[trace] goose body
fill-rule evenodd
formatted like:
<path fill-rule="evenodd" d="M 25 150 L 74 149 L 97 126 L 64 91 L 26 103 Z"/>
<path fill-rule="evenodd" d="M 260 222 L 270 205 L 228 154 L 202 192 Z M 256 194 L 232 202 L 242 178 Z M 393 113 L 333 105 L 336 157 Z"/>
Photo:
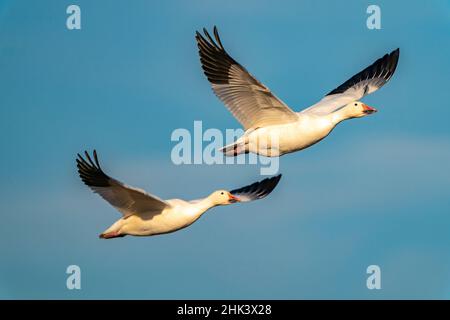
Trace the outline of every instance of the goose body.
<path fill-rule="evenodd" d="M 120 219 L 104 232 L 103 235 L 114 234 L 140 236 L 146 236 L 173 232 L 189 226 L 202 216 L 201 215 L 214 205 L 210 204 L 208 207 L 205 202 L 204 206 L 197 203 L 193 203 L 179 199 L 166 200 L 169 206 L 161 211 L 151 212 L 153 211 L 143 212 L 138 215 L 131 215 Z"/>
<path fill-rule="evenodd" d="M 279 125 L 272 125 L 255 129 L 247 132 L 232 145 L 233 146 L 229 155 L 233 155 L 233 153 L 251 152 L 266 156 L 279 156 L 296 151 L 304 149 L 320 141 L 324 138 L 334 129 L 338 122 L 336 118 L 332 117 L 324 117 L 311 114 L 299 114 L 297 122 Z M 234 146 L 238 146 L 236 149 Z"/>
<path fill-rule="evenodd" d="M 211 85 L 214 92 L 246 130 L 244 135 L 231 144 L 224 147 L 220 150 L 227 156 L 235 156 L 239 154 L 250 152 L 266 156 L 278 156 L 307 148 L 323 139 L 341 122 L 348 119 L 364 117 L 377 111 L 358 100 L 380 88 L 392 77 L 395 72 L 399 57 L 399 48 L 377 60 L 371 65 L 355 75 L 333 90 L 317 103 L 300 112 L 295 112 L 276 96 L 227 53 L 222 44 L 216 27 L 214 27 L 214 38 L 204 29 L 204 35 L 197 32 L 196 36 L 202 68 Z"/>
<path fill-rule="evenodd" d="M 165 200 L 170 205 L 160 212 L 144 212 L 137 215 L 131 215 L 120 219 L 102 234 L 108 234 L 115 231 L 120 234 L 124 234 L 136 236 L 146 236 L 174 232 L 189 226 L 196 221 L 208 210 L 216 205 L 208 198 L 199 200 L 189 201 L 178 199 Z"/>
<path fill-rule="evenodd" d="M 106 175 L 100 166 L 95 149 L 93 155 L 94 161 L 86 151 L 85 158 L 78 154 L 77 166 L 80 177 L 84 183 L 122 213 L 122 217 L 99 236 L 106 239 L 120 237 L 128 235 L 137 236 L 148 236 L 173 232 L 189 226 L 201 217 L 207 210 L 220 205 L 227 205 L 238 202 L 246 202 L 264 198 L 276 187 L 282 175 L 280 175 L 257 182 L 245 187 L 230 191 L 219 190 L 202 199 L 187 201 L 180 199 L 163 200 L 142 190 L 127 185 Z"/>

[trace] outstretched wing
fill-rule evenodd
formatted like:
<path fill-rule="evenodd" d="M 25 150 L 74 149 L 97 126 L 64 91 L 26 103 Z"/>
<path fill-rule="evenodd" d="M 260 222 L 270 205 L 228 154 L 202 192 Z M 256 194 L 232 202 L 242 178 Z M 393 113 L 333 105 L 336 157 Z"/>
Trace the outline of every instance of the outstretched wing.
<path fill-rule="evenodd" d="M 377 90 L 387 83 L 394 73 L 398 64 L 399 54 L 399 49 L 397 49 L 377 60 L 371 65 L 362 71 L 355 75 L 338 87 L 327 94 L 324 98 L 314 105 L 302 111 L 303 112 L 309 112 L 317 114 L 328 114 L 349 103 L 359 100 L 365 96 Z"/>
<path fill-rule="evenodd" d="M 238 198 L 242 202 L 247 202 L 255 200 L 264 198 L 272 192 L 279 182 L 281 178 L 281 173 L 279 175 L 269 178 L 263 180 L 241 188 L 230 191 L 230 193 Z"/>
<path fill-rule="evenodd" d="M 222 44 L 216 27 L 214 27 L 214 32 L 215 42 L 205 28 L 203 30 L 205 37 L 196 31 L 196 38 L 199 50 L 200 60 L 205 74 L 210 82 L 215 93 L 229 109 L 233 115 L 242 125 L 246 129 L 261 127 L 270 125 L 287 123 L 297 121 L 298 117 L 289 107 L 280 100 L 263 84 L 255 78 L 242 66 L 237 62 L 227 53 Z"/>
<path fill-rule="evenodd" d="M 159 212 L 170 205 L 163 200 L 140 189 L 131 187 L 126 185 L 121 182 L 110 177 L 104 173 L 99 164 L 95 149 L 93 153 L 95 164 L 85 150 L 85 160 L 79 153 L 76 161 L 79 174 L 82 181 L 94 191 L 118 210 L 126 217 L 134 214 L 138 215 L 143 213 L 154 212 Z"/>

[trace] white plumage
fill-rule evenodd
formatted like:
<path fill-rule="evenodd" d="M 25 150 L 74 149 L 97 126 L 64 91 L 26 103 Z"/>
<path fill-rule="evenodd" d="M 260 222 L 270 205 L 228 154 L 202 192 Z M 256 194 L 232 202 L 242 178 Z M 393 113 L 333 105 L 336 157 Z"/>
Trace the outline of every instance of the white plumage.
<path fill-rule="evenodd" d="M 368 106 L 358 100 L 380 88 L 391 78 L 395 71 L 399 57 L 399 48 L 385 55 L 329 93 L 319 102 L 300 112 L 295 112 L 276 96 L 227 53 L 222 44 L 216 27 L 214 27 L 214 40 L 204 28 L 204 36 L 197 32 L 196 36 L 202 68 L 210 83 L 214 92 L 246 130 L 243 136 L 233 143 L 221 149 L 227 156 L 235 156 L 242 153 L 252 152 L 266 156 L 277 156 L 303 149 L 313 145 L 327 136 L 337 124 L 344 120 L 362 117 L 375 112 L 374 108 Z"/>
<path fill-rule="evenodd" d="M 222 190 L 215 191 L 207 197 L 201 199 L 189 201 L 178 199 L 163 200 L 140 189 L 128 186 L 106 175 L 100 167 L 96 151 L 93 151 L 94 162 L 86 151 L 84 159 L 79 153 L 76 161 L 79 174 L 83 182 L 118 210 L 123 216 L 99 236 L 103 239 L 122 237 L 126 235 L 143 236 L 149 236 L 177 231 L 190 225 L 200 218 L 208 209 L 220 205 L 226 205 L 237 202 L 245 202 L 264 198 L 273 191 L 280 179 L 281 175 L 265 179 L 245 187 L 230 191 Z"/>

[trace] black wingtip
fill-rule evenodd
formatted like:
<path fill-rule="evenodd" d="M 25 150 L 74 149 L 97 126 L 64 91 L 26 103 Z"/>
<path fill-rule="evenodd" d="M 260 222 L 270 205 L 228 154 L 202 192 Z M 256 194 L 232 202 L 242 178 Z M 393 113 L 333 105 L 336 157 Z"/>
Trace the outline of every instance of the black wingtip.
<path fill-rule="evenodd" d="M 275 177 L 276 181 L 276 184 L 278 184 L 282 177 L 282 174 L 280 174 Z"/>
<path fill-rule="evenodd" d="M 96 150 L 94 149 L 93 151 L 94 159 L 96 165 L 101 171 L 101 168 L 98 158 Z"/>
<path fill-rule="evenodd" d="M 391 59 L 395 59 L 396 61 L 397 62 L 398 62 L 400 51 L 400 49 L 398 48 L 394 50 L 389 54 L 389 55 Z"/>
<path fill-rule="evenodd" d="M 388 80 L 392 77 L 396 70 L 398 64 L 400 52 L 400 49 L 398 48 L 391 52 L 389 59 L 390 57 L 390 62 L 389 62 L 391 66 L 390 69 L 390 74 Z"/>
<path fill-rule="evenodd" d="M 283 174 L 279 174 L 272 177 L 266 178 L 260 181 L 244 187 L 230 191 L 231 194 L 239 196 L 242 196 L 248 200 L 244 201 L 249 201 L 256 200 L 264 198 L 270 194 L 274 190 L 278 184 Z"/>
<path fill-rule="evenodd" d="M 400 49 L 398 48 L 392 52 L 391 55 L 394 56 L 396 61 L 395 61 L 397 65 L 399 59 L 400 51 Z"/>
<path fill-rule="evenodd" d="M 221 50 L 225 51 L 224 47 L 223 47 L 219 34 L 218 29 L 215 25 L 213 29 L 214 36 Z"/>
<path fill-rule="evenodd" d="M 76 160 L 78 172 L 81 179 L 85 184 L 91 187 L 106 187 L 110 185 L 109 181 L 110 177 L 105 174 L 102 170 L 99 163 L 98 156 L 96 150 L 93 151 L 94 162 L 88 152 L 84 150 L 85 158 L 77 152 L 77 158 Z"/>
<path fill-rule="evenodd" d="M 383 81 L 378 84 L 378 88 L 384 85 L 393 75 L 395 73 L 399 58 L 400 49 L 398 48 L 391 52 L 386 54 L 377 60 L 369 66 L 346 81 L 338 87 L 333 90 L 326 95 L 330 95 L 343 93 L 347 90 L 360 82 L 376 78 L 378 78 Z"/>
<path fill-rule="evenodd" d="M 214 45 L 214 42 L 213 42 L 211 37 L 207 29 L 206 29 L 204 26 L 203 31 L 204 36 L 206 36 Z"/>
<path fill-rule="evenodd" d="M 268 178 L 267 178 L 259 183 L 264 183 L 262 182 L 267 181 L 267 183 L 274 184 L 270 186 L 270 190 L 267 194 L 271 193 L 275 188 L 278 184 L 281 179 L 282 175 L 283 174 L 278 174 L 278 175 Z"/>
<path fill-rule="evenodd" d="M 217 26 L 213 26 L 213 34 L 210 34 L 206 28 L 202 28 L 203 34 L 197 30 L 196 35 L 197 46 L 198 46 L 201 65 L 204 73 L 209 81 L 213 84 L 228 84 L 231 77 L 229 70 L 233 64 L 239 65 L 227 52 L 224 47 L 220 38 Z"/>
<path fill-rule="evenodd" d="M 278 175 L 268 178 L 265 179 L 261 181 L 261 183 L 265 181 L 273 181 L 275 185 L 274 184 L 274 189 L 279 182 L 281 180 L 282 174 L 278 174 Z"/>

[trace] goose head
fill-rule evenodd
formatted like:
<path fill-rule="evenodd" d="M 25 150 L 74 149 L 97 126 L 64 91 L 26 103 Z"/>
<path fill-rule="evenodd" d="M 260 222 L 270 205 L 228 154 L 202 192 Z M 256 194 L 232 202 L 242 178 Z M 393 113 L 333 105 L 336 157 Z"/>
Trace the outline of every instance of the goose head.
<path fill-rule="evenodd" d="M 237 202 L 241 201 L 240 200 L 239 198 L 233 195 L 228 191 L 224 190 L 219 190 L 214 192 L 208 197 L 214 204 L 215 205 L 228 205 Z"/>
<path fill-rule="evenodd" d="M 366 116 L 377 112 L 377 109 L 376 109 L 365 104 L 359 101 L 355 101 L 355 102 L 350 103 L 345 106 L 342 111 L 344 111 L 348 119 L 349 118 L 358 118 Z"/>

